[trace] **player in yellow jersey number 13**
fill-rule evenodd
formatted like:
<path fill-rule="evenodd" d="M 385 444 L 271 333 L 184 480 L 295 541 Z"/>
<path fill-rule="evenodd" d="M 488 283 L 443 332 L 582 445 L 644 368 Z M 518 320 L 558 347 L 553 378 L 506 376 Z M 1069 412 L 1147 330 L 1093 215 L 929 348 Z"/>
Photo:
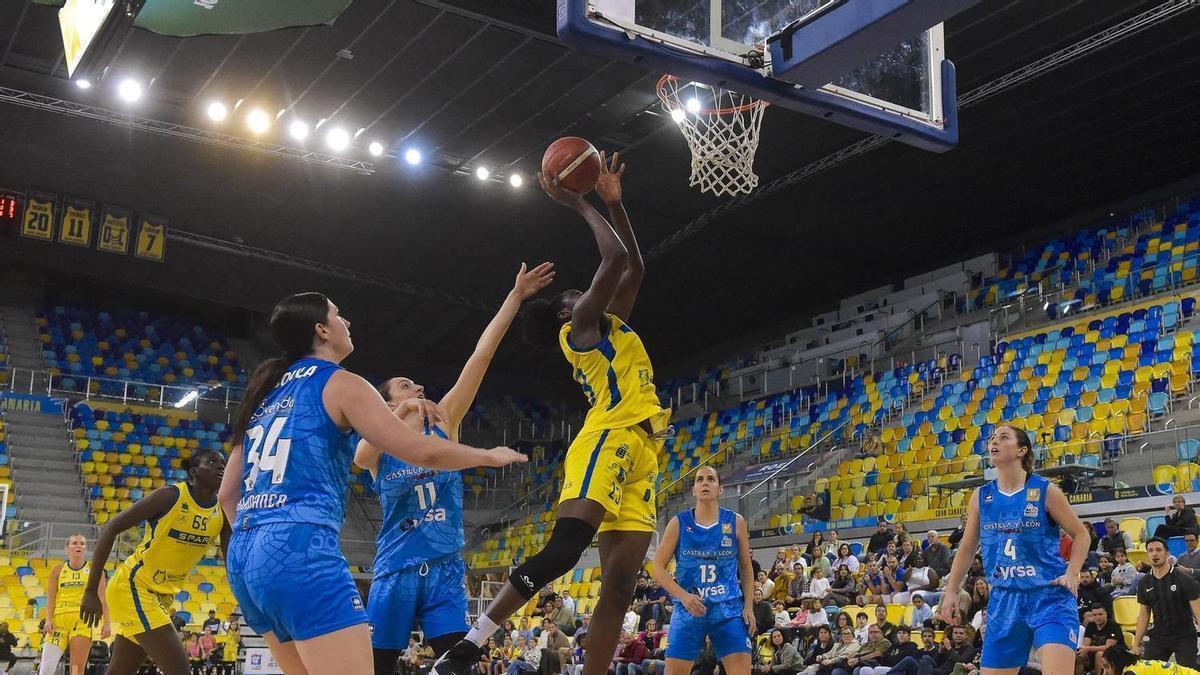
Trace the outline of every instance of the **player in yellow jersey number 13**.
<path fill-rule="evenodd" d="M 70 675 L 83 675 L 94 635 L 92 629 L 80 617 L 81 602 L 90 570 L 86 557 L 88 539 L 82 534 L 72 534 L 67 540 L 65 548 L 66 560 L 53 568 L 50 574 L 45 613 L 44 631 L 46 635 L 38 675 L 54 675 L 64 653 L 69 648 Z M 100 632 L 100 639 L 108 639 L 110 635 L 110 625 L 107 603 L 102 604 L 103 619 Z M 101 575 L 100 588 L 102 593 L 106 582 Z"/>
<path fill-rule="evenodd" d="M 88 625 L 96 626 L 101 615 L 100 581 L 115 540 L 120 533 L 145 523 L 144 537 L 134 552 L 120 564 L 104 592 L 113 620 L 118 626 L 106 675 L 134 675 L 149 655 L 163 675 L 190 675 L 190 666 L 186 653 L 169 614 L 181 582 L 191 573 L 210 547 L 219 540 L 222 552 L 226 549 L 231 531 L 216 497 L 227 461 L 219 450 L 202 449 L 196 451 L 184 464 L 189 479 L 156 490 L 110 520 L 98 538 L 82 602 L 81 617 Z"/>

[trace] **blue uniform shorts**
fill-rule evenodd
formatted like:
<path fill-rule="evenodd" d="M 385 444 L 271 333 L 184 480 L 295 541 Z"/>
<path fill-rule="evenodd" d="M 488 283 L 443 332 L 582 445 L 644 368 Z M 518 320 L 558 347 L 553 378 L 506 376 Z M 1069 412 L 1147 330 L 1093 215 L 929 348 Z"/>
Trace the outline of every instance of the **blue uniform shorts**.
<path fill-rule="evenodd" d="M 705 617 L 694 617 L 681 604 L 677 603 L 669 624 L 668 645 L 665 654 L 666 658 L 694 661 L 704 648 L 706 635 L 711 639 L 716 656 L 720 659 L 732 654 L 753 652 L 748 627 L 742 616 L 743 603 L 740 599 L 718 605 L 708 605 Z"/>
<path fill-rule="evenodd" d="M 465 633 L 469 630 L 465 582 L 466 566 L 460 556 L 454 555 L 387 574 L 373 580 L 369 594 L 367 611 L 372 625 L 372 646 L 377 649 L 403 649 L 408 646 L 410 633 L 415 629 L 418 622 L 426 640 L 453 633 Z"/>
<path fill-rule="evenodd" d="M 1079 629 L 1077 601 L 1068 589 L 1055 585 L 1041 588 L 1025 590 L 994 590 L 989 600 L 987 612 L 987 626 L 980 665 L 984 668 L 1019 668 L 1028 662 L 1031 648 L 1039 648 L 1048 644 L 1061 644 L 1074 650 L 1078 647 Z"/>
<path fill-rule="evenodd" d="M 330 527 L 300 523 L 275 523 L 244 530 L 235 528 L 228 548 L 227 563 L 229 582 L 248 625 L 259 633 L 272 632 L 278 641 L 306 640 L 369 621 L 367 614 L 340 548 L 338 533 Z"/>

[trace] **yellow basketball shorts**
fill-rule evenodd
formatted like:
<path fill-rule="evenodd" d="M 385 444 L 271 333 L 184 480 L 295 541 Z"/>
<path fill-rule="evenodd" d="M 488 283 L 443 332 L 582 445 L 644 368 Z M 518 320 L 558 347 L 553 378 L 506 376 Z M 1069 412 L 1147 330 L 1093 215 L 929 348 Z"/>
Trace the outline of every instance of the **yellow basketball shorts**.
<path fill-rule="evenodd" d="M 64 610 L 56 611 L 53 618 L 54 630 L 46 634 L 44 644 L 53 644 L 65 651 L 71 639 L 82 637 L 92 640 L 94 635 L 91 629 L 80 618 L 79 607 Z"/>
<path fill-rule="evenodd" d="M 573 441 L 566 453 L 564 482 L 559 502 L 580 498 L 590 499 L 604 506 L 606 515 L 598 531 L 656 531 L 655 483 L 658 472 L 658 456 L 662 440 L 652 439 L 640 425 L 627 428 L 583 430 Z"/>
<path fill-rule="evenodd" d="M 116 635 L 120 635 L 136 643 L 137 636 L 165 625 L 171 624 L 169 613 L 173 604 L 173 596 L 166 594 L 158 593 L 145 588 L 137 574 L 137 565 L 128 574 L 124 568 L 119 569 L 107 585 L 106 592 L 111 624 Z"/>

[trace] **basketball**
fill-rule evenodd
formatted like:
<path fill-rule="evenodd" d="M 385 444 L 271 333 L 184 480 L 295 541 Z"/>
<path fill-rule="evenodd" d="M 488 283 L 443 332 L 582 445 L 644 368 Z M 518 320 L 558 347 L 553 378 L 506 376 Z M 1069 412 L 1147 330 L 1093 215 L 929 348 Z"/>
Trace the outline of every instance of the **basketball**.
<path fill-rule="evenodd" d="M 542 160 L 542 171 L 545 176 L 557 176 L 561 184 L 568 189 L 581 194 L 586 194 L 593 191 L 601 170 L 599 154 L 595 147 L 587 140 L 577 137 L 563 137 L 552 143 L 547 149 Z"/>

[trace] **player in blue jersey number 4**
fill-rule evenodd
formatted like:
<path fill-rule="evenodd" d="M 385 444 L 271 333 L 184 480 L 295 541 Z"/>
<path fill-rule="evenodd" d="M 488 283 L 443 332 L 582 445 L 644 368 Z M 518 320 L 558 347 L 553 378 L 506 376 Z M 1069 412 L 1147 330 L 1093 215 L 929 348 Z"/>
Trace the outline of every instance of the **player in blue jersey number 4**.
<path fill-rule="evenodd" d="M 1074 546 L 1069 563 L 1059 556 L 1059 528 L 1066 530 L 1076 541 L 1090 541 L 1088 529 L 1075 514 L 1063 492 L 1046 478 L 1033 474 L 1032 443 L 1025 431 L 1008 424 L 997 426 L 987 445 L 990 460 L 998 475 L 973 493 L 967 512 L 967 522 L 940 607 L 941 614 L 948 622 L 957 607 L 958 594 L 978 546 L 982 546 L 984 570 L 992 589 L 987 609 L 987 626 L 980 666 L 983 675 L 1014 675 L 1027 661 L 1031 647 L 1037 647 L 1044 675 L 1070 675 L 1074 672 L 1079 626 L 1076 597 L 1080 571 L 1088 553 L 1087 546 Z"/>
<path fill-rule="evenodd" d="M 653 576 L 673 597 L 675 607 L 670 624 L 666 657 L 666 675 L 687 675 L 709 638 L 728 675 L 746 675 L 750 672 L 752 646 L 749 638 L 756 630 L 753 608 L 753 574 L 747 527 L 743 516 L 719 506 L 719 498 L 722 490 L 718 473 L 711 467 L 702 467 L 696 473 L 692 490 L 696 506 L 673 517 L 664 530 L 654 558 Z M 668 565 L 673 557 L 676 565 L 674 577 L 668 573 Z"/>

